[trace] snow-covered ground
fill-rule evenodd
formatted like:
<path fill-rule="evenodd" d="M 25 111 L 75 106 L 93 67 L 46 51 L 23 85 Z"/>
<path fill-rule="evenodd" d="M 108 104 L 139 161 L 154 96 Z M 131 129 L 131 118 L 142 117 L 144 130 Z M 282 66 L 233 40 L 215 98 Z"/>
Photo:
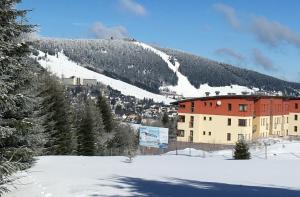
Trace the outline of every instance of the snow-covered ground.
<path fill-rule="evenodd" d="M 266 159 L 279 160 L 295 160 L 300 159 L 300 141 L 289 141 L 281 139 L 274 139 L 270 138 L 268 139 L 264 139 L 259 141 L 254 145 L 250 146 L 251 157 L 254 159 Z M 208 151 L 198 150 L 191 148 L 187 148 L 183 150 L 171 151 L 165 154 L 168 155 L 184 155 L 196 157 L 209 158 L 231 159 L 233 155 L 233 150 L 225 150 L 209 152 Z M 266 146 L 264 145 L 264 141 L 268 145 Z"/>
<path fill-rule="evenodd" d="M 176 74 L 178 78 L 178 82 L 176 86 L 167 86 L 168 90 L 174 91 L 178 94 L 187 97 L 204 97 L 206 92 L 210 92 L 212 97 L 212 95 L 216 92 L 214 91 L 219 91 L 221 96 L 222 95 L 226 95 L 229 93 L 242 94 L 242 92 L 245 92 L 252 93 L 258 90 L 257 88 L 251 89 L 247 87 L 243 86 L 236 85 L 219 87 L 212 87 L 207 84 L 203 84 L 198 88 L 194 87 L 190 82 L 186 76 L 185 76 L 178 70 L 180 66 L 180 64 L 175 58 L 175 64 L 174 66 L 170 60 L 171 58 L 172 57 L 167 54 L 151 46 L 141 42 L 133 42 L 137 45 L 142 47 L 147 50 L 151 51 L 156 54 L 164 60 L 167 64 L 170 69 Z"/>
<path fill-rule="evenodd" d="M 153 98 L 154 101 L 159 102 L 170 103 L 174 100 L 161 95 L 155 94 L 132 85 L 125 82 L 108 77 L 102 74 L 97 73 L 83 67 L 72 61 L 66 56 L 62 52 L 58 52 L 58 57 L 47 54 L 47 58 L 38 60 L 38 61 L 42 66 L 58 76 L 59 77 L 63 76 L 67 78 L 73 76 L 88 79 L 95 79 L 103 84 L 111 86 L 112 88 L 121 91 L 125 95 L 134 96 L 139 99 L 148 98 Z M 45 54 L 43 52 L 39 51 L 39 56 L 44 58 Z"/>
<path fill-rule="evenodd" d="M 277 197 L 281 196 L 300 197 L 300 158 L 289 153 L 299 155 L 300 151 L 300 142 L 282 141 L 276 141 L 268 147 L 270 156 L 267 160 L 262 157 L 253 157 L 253 159 L 245 161 L 237 161 L 229 159 L 231 154 L 230 150 L 216 152 L 210 153 L 210 156 L 205 158 L 173 155 L 173 153 L 169 153 L 161 156 L 139 156 L 135 158 L 132 163 L 128 163 L 126 157 L 95 157 L 55 156 L 39 157 L 35 166 L 26 172 L 20 174 L 24 176 L 15 183 L 17 188 L 12 190 L 12 192 L 4 195 L 4 197 L 90 197 L 103 196 L 107 197 L 120 196 L 129 196 L 166 197 L 164 196 L 176 197 L 205 196 L 203 197 L 218 196 L 234 196 L 238 197 L 243 196 L 250 197 L 268 196 Z M 263 153 L 263 149 L 257 148 L 251 150 L 254 155 L 259 155 Z"/>

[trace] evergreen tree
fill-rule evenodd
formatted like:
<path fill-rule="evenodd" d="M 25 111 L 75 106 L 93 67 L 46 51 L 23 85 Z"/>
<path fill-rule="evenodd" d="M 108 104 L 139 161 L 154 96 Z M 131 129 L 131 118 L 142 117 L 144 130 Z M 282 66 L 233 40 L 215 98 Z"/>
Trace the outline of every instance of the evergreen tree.
<path fill-rule="evenodd" d="M 108 148 L 114 150 L 113 153 L 115 155 L 132 155 L 136 152 L 138 145 L 138 136 L 130 125 L 119 123 L 115 128 L 115 134 L 113 138 L 108 143 Z"/>
<path fill-rule="evenodd" d="M 239 140 L 236 144 L 234 154 L 234 159 L 239 160 L 247 160 L 251 158 L 249 150 L 247 143 L 243 140 Z"/>
<path fill-rule="evenodd" d="M 164 126 L 168 126 L 167 125 L 169 122 L 169 118 L 167 113 L 163 113 L 162 119 L 161 120 Z"/>
<path fill-rule="evenodd" d="M 177 136 L 177 118 L 171 118 L 169 121 L 168 125 L 169 131 L 169 139 L 172 140 L 176 140 Z"/>
<path fill-rule="evenodd" d="M 111 132 L 113 129 L 113 117 L 111 109 L 109 104 L 106 98 L 100 94 L 97 101 L 97 105 L 99 109 L 101 112 L 103 120 L 104 128 L 106 132 Z"/>
<path fill-rule="evenodd" d="M 41 96 L 43 96 L 42 109 L 45 117 L 44 122 L 45 132 L 47 136 L 47 141 L 45 147 L 46 154 L 55 155 L 66 155 L 71 154 L 73 150 L 72 143 L 73 134 L 72 133 L 72 127 L 71 116 L 70 101 L 65 90 L 64 86 L 60 83 L 56 77 L 45 74 L 44 83 L 42 89 Z"/>
<path fill-rule="evenodd" d="M 42 141 L 39 139 L 39 132 L 38 123 L 35 119 L 38 103 L 38 100 L 35 96 L 34 81 L 36 78 L 33 72 L 37 73 L 35 62 L 30 62 L 29 56 L 30 52 L 28 44 L 21 39 L 21 34 L 28 33 L 32 31 L 33 26 L 26 24 L 25 17 L 28 11 L 24 10 L 18 10 L 14 7 L 21 0 L 5 0 L 0 2 L 0 89 L 0 195 L 8 190 L 2 185 L 11 181 L 9 176 L 18 170 L 29 167 L 36 153 L 36 149 L 38 145 L 37 141 Z"/>
<path fill-rule="evenodd" d="M 82 113 L 82 117 L 80 121 L 79 120 L 79 125 L 77 135 L 77 141 L 78 145 L 77 150 L 78 155 L 81 155 L 92 156 L 97 154 L 99 150 L 99 143 L 101 135 L 103 132 L 103 124 L 101 114 L 94 103 L 94 102 L 89 99 L 87 99 L 85 103 L 84 109 Z"/>

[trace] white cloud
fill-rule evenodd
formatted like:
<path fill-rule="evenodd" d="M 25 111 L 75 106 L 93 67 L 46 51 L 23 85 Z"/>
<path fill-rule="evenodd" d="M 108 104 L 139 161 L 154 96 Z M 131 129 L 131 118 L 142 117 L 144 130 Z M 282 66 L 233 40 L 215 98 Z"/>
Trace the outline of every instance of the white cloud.
<path fill-rule="evenodd" d="M 119 0 L 120 5 L 122 9 L 126 10 L 137 15 L 143 16 L 147 14 L 146 10 L 143 5 L 142 5 L 138 3 L 134 0 Z"/>
<path fill-rule="evenodd" d="M 214 9 L 215 9 L 222 14 L 230 25 L 237 30 L 239 30 L 241 27 L 240 22 L 237 16 L 234 8 L 225 4 L 219 3 L 213 5 Z"/>
<path fill-rule="evenodd" d="M 293 31 L 288 27 L 276 21 L 271 21 L 265 17 L 259 16 L 248 17 L 248 19 L 243 21 L 244 27 L 241 26 L 241 21 L 237 15 L 234 8 L 228 5 L 224 4 L 214 4 L 213 6 L 218 12 L 222 13 L 225 18 L 232 28 L 236 30 L 251 34 L 256 37 L 258 41 L 268 46 L 277 47 L 283 44 L 289 44 L 300 48 L 300 35 Z"/>
<path fill-rule="evenodd" d="M 292 30 L 276 21 L 271 21 L 264 17 L 254 17 L 252 21 L 251 30 L 251 31 L 256 37 L 259 41 L 272 47 L 276 47 L 280 45 L 281 44 L 287 43 L 293 45 L 297 47 L 300 47 L 300 35 L 292 31 Z"/>
<path fill-rule="evenodd" d="M 127 29 L 125 27 L 121 26 L 108 27 L 104 25 L 104 24 L 100 22 L 95 22 L 90 28 L 90 32 L 92 33 L 93 37 L 98 38 L 108 38 L 112 37 L 117 38 L 124 38 L 128 37 Z"/>
<path fill-rule="evenodd" d="M 215 54 L 224 56 L 228 56 L 235 59 L 239 61 L 245 61 L 245 57 L 243 55 L 236 51 L 232 49 L 228 48 L 220 48 L 216 50 L 215 49 Z"/>
<path fill-rule="evenodd" d="M 253 55 L 254 63 L 260 66 L 264 69 L 268 71 L 273 71 L 277 70 L 275 65 L 274 64 L 271 59 L 270 59 L 264 55 L 263 54 L 259 49 L 253 49 Z"/>

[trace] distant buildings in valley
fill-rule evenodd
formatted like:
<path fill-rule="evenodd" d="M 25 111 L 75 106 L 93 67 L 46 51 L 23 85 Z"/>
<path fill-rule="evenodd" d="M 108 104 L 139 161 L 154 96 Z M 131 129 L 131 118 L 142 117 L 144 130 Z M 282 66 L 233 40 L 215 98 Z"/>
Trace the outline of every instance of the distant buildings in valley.
<path fill-rule="evenodd" d="M 62 83 L 67 86 L 94 86 L 99 84 L 99 82 L 95 79 L 89 79 L 81 78 L 73 76 L 72 76 L 68 78 L 66 78 L 62 77 Z"/>

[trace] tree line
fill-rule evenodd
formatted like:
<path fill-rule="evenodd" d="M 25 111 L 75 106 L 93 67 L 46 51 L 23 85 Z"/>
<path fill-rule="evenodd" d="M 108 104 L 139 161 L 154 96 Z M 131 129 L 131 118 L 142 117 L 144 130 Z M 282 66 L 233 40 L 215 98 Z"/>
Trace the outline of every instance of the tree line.
<path fill-rule="evenodd" d="M 45 128 L 45 154 L 52 155 L 86 155 L 90 156 L 97 155 L 105 155 L 105 150 L 113 148 L 120 148 L 119 155 L 124 154 L 125 149 L 128 147 L 126 143 L 136 143 L 135 141 L 129 142 L 125 142 L 117 136 L 127 127 L 129 138 L 135 139 L 136 137 L 133 129 L 129 126 L 114 120 L 112 111 L 111 111 L 109 102 L 104 95 L 100 93 L 96 100 L 92 98 L 85 92 L 76 97 L 76 99 L 71 99 L 71 95 L 55 76 L 45 73 L 42 77 L 42 81 L 40 89 L 41 91 L 39 95 L 42 99 L 41 106 L 41 114 L 43 121 L 43 128 Z"/>
<path fill-rule="evenodd" d="M 27 169 L 33 164 L 35 156 L 44 155 L 103 155 L 107 149 L 118 149 L 118 154 L 125 154 L 135 149 L 137 141 L 136 134 L 130 126 L 121 123 L 114 120 L 109 104 L 104 95 L 100 95 L 98 98 L 94 99 L 87 95 L 83 95 L 74 102 L 71 98 L 69 93 L 60 81 L 60 80 L 46 71 L 34 60 L 29 56 L 32 52 L 31 43 L 24 39 L 24 34 L 32 32 L 35 26 L 26 23 L 26 17 L 28 10 L 18 10 L 15 5 L 22 0 L 6 0 L 0 2 L 0 196 L 8 190 L 6 186 L 13 181 L 11 175 L 19 170 Z"/>

